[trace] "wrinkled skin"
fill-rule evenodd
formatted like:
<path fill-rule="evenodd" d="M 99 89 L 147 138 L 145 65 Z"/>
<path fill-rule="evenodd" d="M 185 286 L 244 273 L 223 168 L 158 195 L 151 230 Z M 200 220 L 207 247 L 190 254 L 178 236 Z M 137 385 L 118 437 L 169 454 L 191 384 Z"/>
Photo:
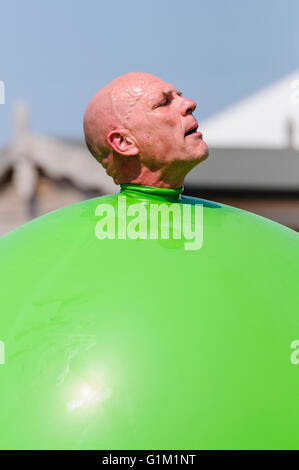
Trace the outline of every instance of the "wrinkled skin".
<path fill-rule="evenodd" d="M 185 98 L 175 87 L 150 74 L 142 73 L 130 73 L 117 78 L 97 93 L 87 106 L 84 117 L 84 128 L 86 143 L 93 156 L 106 168 L 108 174 L 113 177 L 116 184 L 130 183 L 169 188 L 177 188 L 182 186 L 186 174 L 197 164 L 208 157 L 208 148 L 200 132 L 194 132 L 189 135 L 184 135 L 189 130 L 197 131 L 197 122 L 192 114 L 196 108 L 196 104 L 193 100 Z"/>

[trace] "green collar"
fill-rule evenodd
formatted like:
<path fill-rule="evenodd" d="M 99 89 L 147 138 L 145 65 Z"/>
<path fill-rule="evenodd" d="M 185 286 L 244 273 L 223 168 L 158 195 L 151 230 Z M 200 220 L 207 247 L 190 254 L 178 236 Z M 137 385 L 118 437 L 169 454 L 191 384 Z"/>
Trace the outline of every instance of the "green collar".
<path fill-rule="evenodd" d="M 122 194 L 142 199 L 165 200 L 169 202 L 176 202 L 180 200 L 180 196 L 184 189 L 184 186 L 177 189 L 169 188 L 162 188 L 142 185 L 132 184 L 121 184 L 121 192 Z"/>

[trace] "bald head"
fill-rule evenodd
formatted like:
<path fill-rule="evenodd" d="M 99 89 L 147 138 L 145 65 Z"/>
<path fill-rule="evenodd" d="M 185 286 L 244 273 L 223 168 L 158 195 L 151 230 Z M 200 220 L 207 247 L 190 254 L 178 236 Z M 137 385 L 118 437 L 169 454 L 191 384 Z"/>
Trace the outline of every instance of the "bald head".
<path fill-rule="evenodd" d="M 86 109 L 84 117 L 84 128 L 86 144 L 91 153 L 103 166 L 109 175 L 113 177 L 116 184 L 129 183 L 163 187 L 179 187 L 188 171 L 208 155 L 207 145 L 203 142 L 201 133 L 192 132 L 197 127 L 197 123 L 192 114 L 196 106 L 194 101 L 183 97 L 181 93 L 172 85 L 151 74 L 138 72 L 128 74 L 118 77 L 98 92 L 91 100 Z"/>
<path fill-rule="evenodd" d="M 132 72 L 119 77 L 114 80 L 98 92 L 91 100 L 87 106 L 84 116 L 84 130 L 86 143 L 90 151 L 97 160 L 101 162 L 103 158 L 113 150 L 108 138 L 109 133 L 115 129 L 120 128 L 127 129 L 131 131 L 134 126 L 134 111 L 136 104 L 144 99 L 146 94 L 150 91 L 152 83 L 160 80 L 159 78 L 147 73 L 137 72 Z"/>

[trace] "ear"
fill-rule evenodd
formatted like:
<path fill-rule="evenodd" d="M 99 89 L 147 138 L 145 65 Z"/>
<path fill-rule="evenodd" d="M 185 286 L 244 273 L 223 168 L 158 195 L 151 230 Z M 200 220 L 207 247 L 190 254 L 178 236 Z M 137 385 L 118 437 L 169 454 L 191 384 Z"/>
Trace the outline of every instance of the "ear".
<path fill-rule="evenodd" d="M 109 144 L 114 151 L 122 155 L 133 156 L 138 154 L 139 150 L 133 138 L 129 137 L 124 130 L 120 129 L 115 129 L 108 134 L 107 138 Z"/>

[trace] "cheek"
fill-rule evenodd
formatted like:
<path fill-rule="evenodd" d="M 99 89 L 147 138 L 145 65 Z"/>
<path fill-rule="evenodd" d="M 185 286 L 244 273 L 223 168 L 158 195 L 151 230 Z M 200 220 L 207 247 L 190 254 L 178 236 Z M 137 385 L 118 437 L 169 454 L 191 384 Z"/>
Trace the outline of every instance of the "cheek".
<path fill-rule="evenodd" d="M 166 133 L 170 133 L 169 132 L 173 133 L 177 131 L 180 127 L 180 123 L 178 123 L 177 119 L 175 116 L 167 115 L 162 117 L 161 118 L 156 124 L 157 128 L 162 130 Z"/>
<path fill-rule="evenodd" d="M 175 117 L 169 116 L 163 116 L 163 120 L 162 118 L 158 121 L 154 123 L 155 125 L 154 129 L 155 129 L 156 134 L 161 136 L 161 138 L 169 140 L 176 140 L 182 135 L 181 130 L 181 126 L 180 124 Z"/>
<path fill-rule="evenodd" d="M 182 132 L 182 127 L 176 116 L 167 116 L 161 114 L 155 119 L 149 119 L 144 114 L 142 123 L 139 123 L 138 128 L 135 127 L 135 135 L 138 141 L 140 148 L 144 154 L 151 155 L 154 151 L 156 155 L 164 154 L 174 149 L 184 147 L 184 140 Z"/>

